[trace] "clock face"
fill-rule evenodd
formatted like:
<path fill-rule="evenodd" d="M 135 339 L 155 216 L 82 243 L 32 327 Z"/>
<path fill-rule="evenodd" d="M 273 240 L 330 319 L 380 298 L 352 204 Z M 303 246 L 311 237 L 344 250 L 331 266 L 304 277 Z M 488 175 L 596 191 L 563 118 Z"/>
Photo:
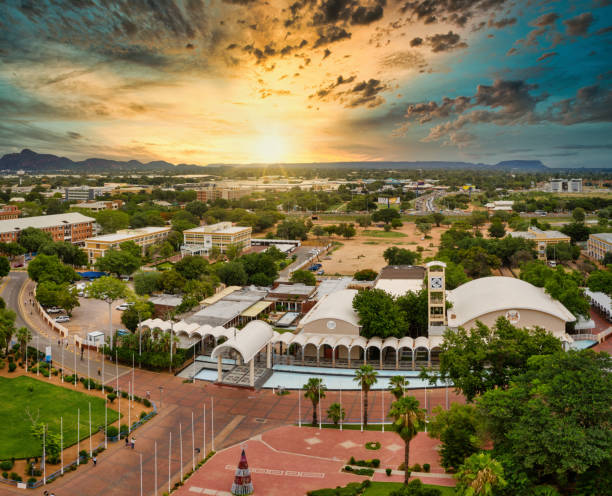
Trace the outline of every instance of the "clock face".
<path fill-rule="evenodd" d="M 336 328 L 336 322 L 332 320 L 331 320 L 326 323 L 328 329 L 332 330 Z"/>
<path fill-rule="evenodd" d="M 431 277 L 430 281 L 430 285 L 431 289 L 442 289 L 442 277 Z"/>

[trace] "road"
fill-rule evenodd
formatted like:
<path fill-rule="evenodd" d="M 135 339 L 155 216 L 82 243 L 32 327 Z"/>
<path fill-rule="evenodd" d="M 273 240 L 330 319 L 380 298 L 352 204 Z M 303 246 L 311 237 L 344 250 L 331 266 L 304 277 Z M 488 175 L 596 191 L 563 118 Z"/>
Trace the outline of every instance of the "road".
<path fill-rule="evenodd" d="M 30 329 L 33 337 L 29 345 L 44 353 L 48 345 L 52 347 L 52 357 L 54 366 L 72 372 L 76 366 L 77 375 L 86 377 L 88 373 L 88 366 L 87 353 L 85 352 L 81 360 L 80 351 L 75 354 L 72 346 L 64 347 L 58 335 L 49 330 L 42 320 L 29 304 L 30 296 L 24 294 L 26 284 L 29 280 L 26 272 L 11 272 L 6 283 L 0 292 L 8 307 L 16 312 L 16 328 L 24 326 Z M 121 366 L 117 367 L 107 360 L 104 367 L 104 383 L 116 379 L 117 373 L 121 376 L 132 369 Z M 89 358 L 89 374 L 98 381 L 102 374 L 102 363 L 97 353 L 90 352 Z M 101 322 L 100 327 L 104 327 L 107 323 Z M 100 376 L 96 373 L 100 369 Z"/>

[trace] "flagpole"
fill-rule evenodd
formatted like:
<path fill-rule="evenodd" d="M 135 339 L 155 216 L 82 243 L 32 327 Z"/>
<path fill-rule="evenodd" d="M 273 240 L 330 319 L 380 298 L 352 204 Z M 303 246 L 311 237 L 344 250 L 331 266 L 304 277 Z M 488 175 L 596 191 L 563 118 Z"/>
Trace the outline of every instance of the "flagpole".
<path fill-rule="evenodd" d="M 211 451 L 214 451 L 214 398 L 211 398 Z"/>
<path fill-rule="evenodd" d="M 203 460 L 206 456 L 206 415 L 205 402 L 203 405 L 203 448 L 202 452 L 203 456 Z"/>
<path fill-rule="evenodd" d="M 168 493 L 172 492 L 171 491 L 171 456 L 172 436 L 170 431 L 169 436 L 169 441 L 168 462 Z"/>
<path fill-rule="evenodd" d="M 64 470 L 64 466 L 63 445 L 63 417 L 60 417 L 60 445 L 61 465 L 61 473 L 63 476 Z"/>
<path fill-rule="evenodd" d="M 340 400 L 339 398 L 340 406 L 340 431 L 344 430 L 343 429 L 343 425 L 342 404 L 342 389 L 340 389 Z"/>
<path fill-rule="evenodd" d="M 363 391 L 361 388 L 360 393 L 360 429 L 362 433 L 363 431 Z"/>
<path fill-rule="evenodd" d="M 182 482 L 183 478 L 183 451 L 182 430 L 182 425 L 183 424 L 179 423 L 179 427 L 180 455 L 180 479 Z"/>
<path fill-rule="evenodd" d="M 73 356 L 74 354 L 74 377 L 73 375 L 74 381 L 74 385 L 76 389 L 77 385 L 77 376 L 76 357 L 76 337 L 75 339 L 74 350 Z"/>
<path fill-rule="evenodd" d="M 298 425 L 301 429 L 301 395 L 302 391 L 300 388 L 298 395 Z"/>
<path fill-rule="evenodd" d="M 80 453 L 80 409 L 77 409 L 77 453 Z M 79 466 L 80 460 L 80 455 L 77 454 L 77 466 Z"/>
<path fill-rule="evenodd" d="M 128 435 L 131 431 L 131 401 L 130 399 L 131 383 L 132 382 L 128 381 Z"/>
<path fill-rule="evenodd" d="M 154 485 L 155 487 L 154 491 L 154 495 L 157 495 L 158 485 L 158 478 L 157 469 L 158 471 L 157 462 L 157 443 L 155 440 L 154 445 Z"/>
<path fill-rule="evenodd" d="M 107 427 L 108 423 L 107 408 L 107 399 L 106 397 L 104 398 L 105 404 L 105 415 L 104 434 L 104 446 L 106 450 L 107 448 Z"/>
<path fill-rule="evenodd" d="M 119 386 L 118 377 L 119 379 L 118 370 L 118 360 L 117 349 L 116 351 L 116 371 L 116 389 L 119 390 Z"/>
<path fill-rule="evenodd" d="M 319 399 L 318 403 L 319 415 L 319 429 L 320 431 L 322 427 L 322 423 L 321 402 L 320 387 L 319 385 L 318 391 Z"/>
<path fill-rule="evenodd" d="M 43 475 L 43 485 L 46 485 L 46 436 L 46 432 L 47 426 L 45 425 L 47 424 L 43 425 L 43 451 L 42 455 Z"/>
<path fill-rule="evenodd" d="M 384 389 L 381 390 L 382 404 L 382 412 L 381 414 L 382 418 L 381 422 L 382 426 L 382 432 L 384 432 L 385 425 L 384 423 L 385 417 L 384 410 L 385 412 L 384 405 Z"/>
<path fill-rule="evenodd" d="M 140 457 L 140 496 L 143 496 L 143 478 L 142 459 L 142 453 L 139 453 Z"/>
<path fill-rule="evenodd" d="M 192 440 L 192 470 L 195 471 L 195 444 L 194 423 L 194 413 L 192 410 L 191 420 Z"/>
<path fill-rule="evenodd" d="M 92 457 L 93 456 L 92 447 L 91 426 L 91 404 L 89 401 L 89 445 L 90 457 Z"/>

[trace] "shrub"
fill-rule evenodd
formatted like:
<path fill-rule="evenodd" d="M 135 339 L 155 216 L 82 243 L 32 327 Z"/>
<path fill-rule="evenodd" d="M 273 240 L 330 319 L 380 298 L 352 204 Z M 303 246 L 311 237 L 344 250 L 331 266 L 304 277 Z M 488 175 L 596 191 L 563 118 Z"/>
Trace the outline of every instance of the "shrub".
<path fill-rule="evenodd" d="M 32 477 L 30 477 L 27 481 L 27 482 L 29 485 L 33 485 L 37 480 L 36 478 Z"/>
<path fill-rule="evenodd" d="M 108 400 L 112 403 L 113 403 L 117 396 L 115 393 L 109 393 L 107 396 Z"/>
<path fill-rule="evenodd" d="M 117 437 L 119 432 L 116 426 L 108 426 L 106 430 L 107 434 L 107 438 L 112 438 Z"/>
<path fill-rule="evenodd" d="M 374 459 L 370 462 L 372 467 L 377 468 L 380 466 L 380 460 L 378 459 Z"/>
<path fill-rule="evenodd" d="M 379 450 L 381 447 L 381 443 L 377 441 L 375 442 L 369 442 L 365 444 L 365 448 L 369 450 Z"/>
<path fill-rule="evenodd" d="M 8 472 L 4 471 L 6 472 L 2 472 L 2 476 L 4 479 L 8 479 L 8 474 L 9 476 Z"/>
<path fill-rule="evenodd" d="M 9 361 L 9 369 L 8 367 L 9 372 L 14 372 L 16 370 L 17 366 L 15 362 L 11 361 L 10 363 Z"/>
<path fill-rule="evenodd" d="M 82 457 L 88 458 L 88 451 L 86 450 L 82 450 L 80 451 L 79 452 L 79 456 Z"/>
<path fill-rule="evenodd" d="M 142 419 L 145 417 L 146 417 L 147 413 L 144 411 L 143 410 L 140 414 L 139 418 Z"/>
<path fill-rule="evenodd" d="M 416 463 L 418 464 L 414 464 L 411 468 L 411 471 L 416 472 L 422 472 L 422 468 L 420 464 Z"/>
<path fill-rule="evenodd" d="M 128 393 L 126 391 L 122 391 L 121 394 L 122 398 L 127 399 L 128 397 Z"/>
<path fill-rule="evenodd" d="M 14 465 L 12 461 L 7 460 L 5 461 L 0 462 L 0 469 L 4 471 L 7 471 L 13 468 L 13 464 Z"/>
<path fill-rule="evenodd" d="M 354 457 L 352 455 L 351 458 L 349 460 L 349 464 L 351 465 L 355 465 L 356 463 L 356 461 Z"/>
<path fill-rule="evenodd" d="M 15 472 L 11 472 L 10 477 L 10 479 L 14 481 L 20 482 L 22 481 L 22 477 L 18 474 Z"/>
<path fill-rule="evenodd" d="M 352 472 L 353 470 L 353 469 L 350 465 L 346 465 L 348 466 L 345 466 L 344 470 L 348 472 Z"/>
<path fill-rule="evenodd" d="M 151 403 L 148 399 L 144 398 L 146 399 L 143 399 L 143 403 L 145 407 L 151 407 Z"/>
<path fill-rule="evenodd" d="M 107 393 L 112 393 L 114 390 L 112 386 L 105 385 L 104 387 L 104 391 Z"/>
<path fill-rule="evenodd" d="M 392 470 L 391 468 L 386 468 L 385 471 L 387 476 L 391 476 Z"/>
<path fill-rule="evenodd" d="M 373 476 L 374 472 L 374 469 L 368 468 L 363 468 L 355 470 L 352 472 L 357 475 L 365 476 L 369 477 Z"/>
<path fill-rule="evenodd" d="M 424 472 L 429 473 L 431 468 L 431 467 L 429 463 L 427 463 L 423 464 L 423 468 L 422 466 Z"/>

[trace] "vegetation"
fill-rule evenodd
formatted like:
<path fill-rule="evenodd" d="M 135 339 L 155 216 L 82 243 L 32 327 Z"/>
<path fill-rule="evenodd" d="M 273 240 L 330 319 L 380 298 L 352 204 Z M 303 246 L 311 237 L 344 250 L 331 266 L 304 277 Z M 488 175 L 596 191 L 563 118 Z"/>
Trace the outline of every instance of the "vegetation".
<path fill-rule="evenodd" d="M 493 496 L 500 493 L 498 491 L 506 486 L 506 482 L 504 478 L 504 471 L 502 465 L 491 457 L 489 453 L 478 453 L 470 456 L 462 466 L 456 476 L 458 481 L 455 491 L 458 496 Z"/>
<path fill-rule="evenodd" d="M 312 272 L 307 270 L 295 270 L 291 276 L 290 281 L 294 283 L 301 283 L 310 286 L 315 286 L 317 281 L 316 282 L 316 278 Z"/>
<path fill-rule="evenodd" d="M 328 418 L 332 421 L 335 426 L 337 426 L 341 420 L 343 421 L 345 417 L 345 409 L 341 407 L 340 403 L 332 403 L 328 408 L 326 413 Z"/>
<path fill-rule="evenodd" d="M 363 394 L 362 396 L 363 406 L 363 424 L 364 428 L 367 428 L 368 422 L 368 394 L 372 386 L 377 383 L 378 379 L 377 380 L 378 373 L 372 366 L 365 364 L 360 366 L 360 368 L 355 371 L 354 381 L 358 383 Z"/>
<path fill-rule="evenodd" d="M 325 398 L 327 389 L 321 378 L 309 378 L 308 382 L 303 386 L 304 393 L 304 397 L 310 400 L 312 404 L 313 408 L 312 417 L 312 424 L 315 425 L 318 423 L 318 418 L 317 407 L 321 399 Z"/>
<path fill-rule="evenodd" d="M 354 279 L 358 281 L 371 281 L 375 280 L 378 275 L 379 274 L 375 271 L 371 269 L 364 269 L 357 271 L 353 276 Z"/>
<path fill-rule="evenodd" d="M 404 454 L 404 485 L 408 484 L 410 475 L 409 462 L 410 442 L 416 435 L 425 419 L 425 411 L 420 408 L 419 403 L 413 396 L 404 396 L 391 404 L 388 416 L 393 418 L 392 428 L 401 438 L 405 445 Z"/>
<path fill-rule="evenodd" d="M 421 259 L 420 254 L 403 248 L 399 248 L 395 246 L 393 246 L 386 249 L 383 254 L 383 257 L 389 265 L 413 265 Z"/>

